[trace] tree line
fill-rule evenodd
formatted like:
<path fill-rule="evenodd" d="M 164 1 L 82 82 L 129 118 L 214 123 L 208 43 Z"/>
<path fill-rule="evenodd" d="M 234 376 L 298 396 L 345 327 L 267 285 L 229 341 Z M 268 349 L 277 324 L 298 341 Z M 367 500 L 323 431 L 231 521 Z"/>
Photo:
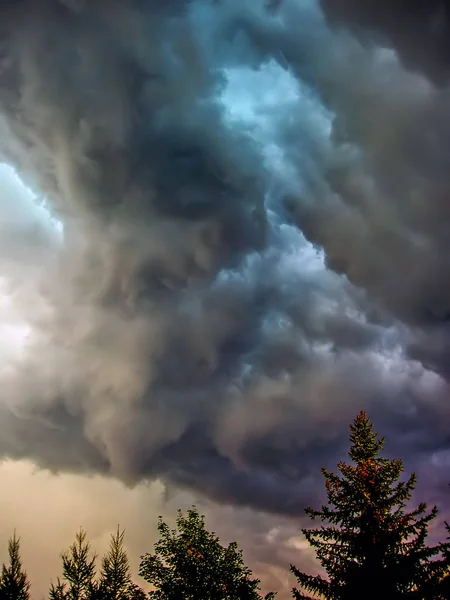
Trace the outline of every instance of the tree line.
<path fill-rule="evenodd" d="M 402 481 L 403 465 L 401 460 L 382 457 L 384 438 L 379 438 L 366 414 L 362 411 L 350 425 L 350 463 L 340 462 L 335 473 L 322 469 L 328 502 L 318 510 L 307 508 L 306 513 L 320 524 L 317 528 L 301 529 L 323 569 L 324 575 L 310 575 L 291 565 L 290 570 L 298 582 L 291 592 L 295 600 L 310 600 L 317 598 L 327 600 L 450 600 L 450 526 L 446 523 L 445 541 L 429 546 L 426 541 L 430 525 L 437 515 L 437 507 L 428 510 L 423 502 L 413 509 L 407 508 L 417 481 L 415 474 Z M 174 530 L 160 517 L 158 524 L 159 539 L 154 546 L 154 552 L 141 557 L 139 575 L 153 590 L 147 593 L 134 582 L 127 553 L 124 547 L 124 532 L 119 529 L 112 535 L 108 552 L 101 558 L 101 567 L 97 570 L 97 556 L 93 552 L 84 530 L 79 531 L 72 546 L 62 554 L 62 575 L 50 585 L 49 600 L 249 600 L 273 600 L 275 592 L 262 596 L 259 581 L 244 563 L 242 552 L 235 542 L 224 547 L 217 536 L 206 528 L 205 518 L 193 507 L 185 513 L 179 511 Z M 3 565 L 0 580 L 0 600 L 30 600 L 30 583 L 21 562 L 19 538 L 14 534 L 9 541 L 9 563 Z"/>

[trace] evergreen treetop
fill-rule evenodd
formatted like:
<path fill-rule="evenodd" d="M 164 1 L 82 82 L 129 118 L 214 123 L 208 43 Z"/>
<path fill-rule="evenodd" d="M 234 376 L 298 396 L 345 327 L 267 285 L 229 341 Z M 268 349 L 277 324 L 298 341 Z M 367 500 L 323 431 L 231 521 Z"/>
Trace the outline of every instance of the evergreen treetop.
<path fill-rule="evenodd" d="M 91 547 L 88 541 L 86 532 L 81 528 L 76 535 L 75 541 L 68 550 L 61 555 L 63 568 L 63 582 L 58 577 L 57 584 L 51 584 L 49 596 L 53 600 L 92 600 L 96 595 L 97 589 L 96 578 L 96 554 L 91 554 Z"/>
<path fill-rule="evenodd" d="M 328 577 L 306 575 L 291 564 L 291 570 L 304 590 L 323 598 L 335 600 L 360 600 L 365 590 L 369 590 L 373 598 L 395 600 L 434 598 L 434 589 L 445 572 L 446 568 L 441 556 L 444 549 L 442 545 L 429 547 L 425 544 L 429 524 L 438 514 L 435 506 L 429 513 L 423 503 L 409 513 L 406 509 L 417 479 L 413 473 L 406 481 L 398 481 L 404 469 L 402 461 L 379 456 L 384 444 L 384 438 L 379 438 L 366 414 L 362 411 L 351 424 L 349 456 L 353 464 L 341 462 L 338 466 L 339 475 L 322 468 L 328 503 L 319 510 L 308 508 L 306 512 L 312 520 L 319 519 L 330 525 L 314 529 L 302 529 L 303 533 L 316 554 Z M 311 598 L 294 588 L 293 595 L 298 600 Z"/>
<path fill-rule="evenodd" d="M 442 544 L 442 550 L 446 567 L 446 572 L 442 578 L 440 582 L 440 593 L 439 600 L 448 600 L 450 597 L 450 526 L 447 522 L 445 524 L 448 536 L 447 539 L 449 543 Z"/>
<path fill-rule="evenodd" d="M 3 564 L 0 582 L 0 600 L 29 600 L 30 596 L 30 586 L 26 572 L 23 570 L 20 553 L 20 540 L 14 531 L 13 537 L 10 538 L 8 543 L 9 565 Z"/>
<path fill-rule="evenodd" d="M 119 526 L 116 533 L 111 536 L 109 551 L 102 559 L 102 565 L 99 584 L 99 596 L 101 600 L 135 600 L 140 596 L 145 595 L 140 588 L 133 583 L 132 578 L 128 555 L 124 547 L 124 539 L 125 531 L 120 531 Z"/>

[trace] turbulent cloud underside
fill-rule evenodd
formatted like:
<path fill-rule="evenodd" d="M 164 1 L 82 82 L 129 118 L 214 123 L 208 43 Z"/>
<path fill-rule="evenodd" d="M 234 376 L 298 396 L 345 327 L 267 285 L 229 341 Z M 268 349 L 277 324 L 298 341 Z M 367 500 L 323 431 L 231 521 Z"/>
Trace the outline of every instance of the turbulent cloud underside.
<path fill-rule="evenodd" d="M 0 457 L 26 459 L 50 470 L 111 475 L 129 484 L 157 478 L 224 502 L 294 516 L 317 494 L 320 465 L 333 465 L 345 450 L 348 421 L 363 407 L 408 463 L 426 471 L 432 498 L 443 496 L 450 441 L 448 326 L 450 311 L 448 210 L 449 135 L 448 88 L 437 84 L 421 63 L 413 68 L 390 39 L 350 25 L 312 0 L 264 3 L 253 0 L 136 1 L 21 1 L 0 7 L 0 118 L 2 159 L 46 200 L 39 203 L 16 184 L 8 166 L 1 171 L 0 226 L 1 273 L 0 335 Z"/>

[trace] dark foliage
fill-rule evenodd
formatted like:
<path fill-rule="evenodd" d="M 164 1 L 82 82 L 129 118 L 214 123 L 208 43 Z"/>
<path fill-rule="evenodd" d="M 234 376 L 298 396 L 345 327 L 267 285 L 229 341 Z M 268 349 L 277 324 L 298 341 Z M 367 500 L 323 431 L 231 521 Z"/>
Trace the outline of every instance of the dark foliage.
<path fill-rule="evenodd" d="M 437 515 L 436 507 L 429 511 L 424 503 L 412 510 L 406 510 L 417 481 L 414 474 L 402 482 L 403 465 L 401 461 L 380 456 L 385 439 L 379 438 L 366 414 L 361 412 L 350 427 L 350 463 L 338 463 L 338 475 L 323 469 L 328 503 L 319 510 L 306 509 L 308 516 L 326 523 L 319 528 L 302 530 L 328 577 L 308 575 L 291 565 L 291 571 L 297 578 L 300 589 L 292 589 L 295 600 L 311 600 L 312 596 L 329 600 L 361 600 L 365 598 L 380 600 L 450 600 L 450 526 L 446 524 L 448 541 L 432 547 L 426 544 L 429 525 Z M 112 535 L 108 552 L 103 556 L 99 572 L 85 531 L 81 529 L 69 549 L 62 554 L 62 576 L 50 585 L 49 600 L 206 600 L 274 600 L 275 594 L 260 595 L 260 582 L 244 564 L 242 553 L 235 542 L 224 547 L 217 536 L 206 529 L 204 517 L 193 507 L 184 514 L 179 511 L 175 529 L 170 529 L 160 516 L 158 527 L 160 536 L 153 553 L 142 556 L 139 574 L 153 588 L 148 594 L 133 582 L 128 556 L 124 544 L 124 532 L 119 529 Z M 0 600 L 30 600 L 30 586 L 21 562 L 19 538 L 14 535 L 9 541 L 9 566 L 3 565 L 0 580 Z"/>
<path fill-rule="evenodd" d="M 50 593 L 51 600 L 90 600 L 96 596 L 98 586 L 95 581 L 96 567 L 95 568 L 96 556 L 91 554 L 90 545 L 84 530 L 81 530 L 77 533 L 75 541 L 68 550 L 62 554 L 63 576 L 63 582 L 58 577 L 57 584 L 51 584 Z"/>
<path fill-rule="evenodd" d="M 243 564 L 242 551 L 238 549 L 236 542 L 225 547 L 220 544 L 218 537 L 206 530 L 204 518 L 193 508 L 184 515 L 180 510 L 177 520 L 177 530 L 173 530 L 160 518 L 158 528 L 161 538 L 155 545 L 155 554 L 143 555 L 139 574 L 156 589 L 148 595 L 155 600 L 258 600 L 262 598 L 259 592 L 259 580 L 251 578 L 251 571 Z M 274 593 L 265 596 L 266 600 L 274 598 Z"/>
<path fill-rule="evenodd" d="M 20 538 L 17 538 L 15 532 L 13 536 L 8 542 L 9 566 L 3 564 L 0 582 L 0 600 L 29 600 L 30 596 L 30 585 L 26 573 L 22 567 L 20 552 Z"/>
<path fill-rule="evenodd" d="M 379 438 L 365 413 L 361 412 L 351 426 L 349 457 L 354 464 L 338 463 L 339 476 L 323 468 L 328 504 L 319 510 L 307 509 L 307 514 L 313 519 L 319 519 L 330 524 L 316 529 L 303 529 L 303 533 L 315 552 L 328 577 L 306 575 L 291 565 L 291 569 L 303 590 L 323 598 L 337 600 L 359 600 L 370 592 L 370 597 L 389 600 L 430 599 L 439 597 L 438 586 L 447 569 L 441 554 L 449 549 L 447 544 L 429 547 L 425 544 L 430 522 L 438 515 L 436 507 L 427 512 L 425 503 L 410 512 L 406 511 L 406 504 L 410 499 L 417 479 L 413 473 L 406 482 L 398 481 L 404 469 L 401 461 L 379 456 L 385 440 Z M 298 600 L 310 598 L 294 588 L 293 595 Z"/>

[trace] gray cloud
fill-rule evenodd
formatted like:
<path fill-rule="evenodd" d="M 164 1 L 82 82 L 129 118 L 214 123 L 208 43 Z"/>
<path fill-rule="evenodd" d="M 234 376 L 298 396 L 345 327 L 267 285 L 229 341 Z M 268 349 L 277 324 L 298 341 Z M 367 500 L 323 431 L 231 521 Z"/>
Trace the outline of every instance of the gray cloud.
<path fill-rule="evenodd" d="M 321 4 L 330 20 L 335 26 L 348 27 L 363 41 L 371 40 L 395 48 L 403 62 L 408 69 L 425 72 L 437 85 L 448 85 L 450 61 L 450 48 L 448 38 L 450 21 L 449 6 L 447 0 L 422 0 L 412 3 L 403 0 L 385 1 L 377 2 L 373 0 L 321 0 Z"/>
<path fill-rule="evenodd" d="M 5 276 L 17 310 L 31 327 L 27 344 L 1 372 L 0 452 L 3 456 L 30 459 L 46 469 L 105 473 L 131 483 L 157 476 L 222 501 L 295 516 L 317 496 L 318 466 L 334 464 L 343 451 L 348 422 L 364 407 L 413 465 L 448 446 L 446 343 L 445 321 L 449 311 L 447 211 L 445 197 L 447 174 L 447 89 L 436 89 L 424 76 L 406 71 L 392 50 L 362 44 L 346 31 L 330 28 L 317 3 L 290 0 L 270 6 L 252 1 L 207 2 L 23 2 L 1 6 L 0 104 L 3 159 L 17 166 L 23 178 L 45 196 L 54 215 L 65 224 L 62 238 L 48 232 L 44 225 L 14 229 L 7 218 L 0 249 L 7 258 Z"/>

